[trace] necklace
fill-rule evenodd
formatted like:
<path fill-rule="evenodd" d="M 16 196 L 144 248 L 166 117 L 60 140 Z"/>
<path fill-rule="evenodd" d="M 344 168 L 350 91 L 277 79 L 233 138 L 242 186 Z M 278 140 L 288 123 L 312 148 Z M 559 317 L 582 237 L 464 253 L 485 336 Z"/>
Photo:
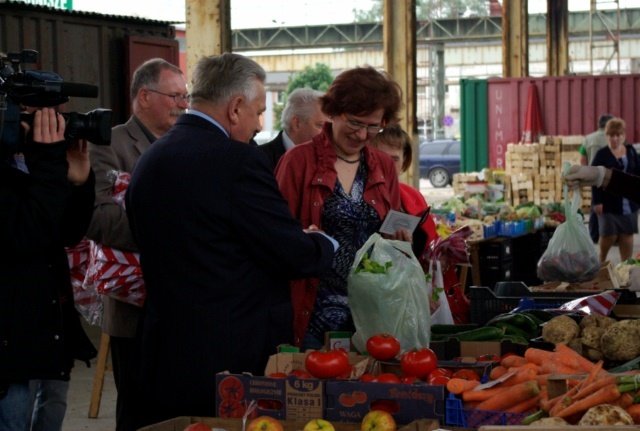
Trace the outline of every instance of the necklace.
<path fill-rule="evenodd" d="M 357 158 L 359 159 L 351 160 L 345 158 L 336 153 L 337 158 L 349 164 L 355 164 L 361 161 L 361 157 Z"/>

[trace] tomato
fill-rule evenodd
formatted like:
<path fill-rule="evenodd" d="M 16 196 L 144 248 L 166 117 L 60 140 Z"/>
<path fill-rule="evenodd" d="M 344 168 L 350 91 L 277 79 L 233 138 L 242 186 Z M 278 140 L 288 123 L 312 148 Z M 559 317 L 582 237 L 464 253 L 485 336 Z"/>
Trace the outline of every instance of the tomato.
<path fill-rule="evenodd" d="M 473 380 L 480 381 L 480 377 L 477 372 L 471 369 L 467 368 L 463 368 L 455 371 L 452 375 L 453 378 L 458 378 L 468 380 Z"/>
<path fill-rule="evenodd" d="M 375 382 L 377 381 L 377 377 L 374 375 L 370 373 L 365 373 L 360 376 L 359 380 L 363 382 Z"/>
<path fill-rule="evenodd" d="M 437 367 L 437 358 L 435 353 L 429 348 L 422 348 L 405 352 L 402 356 L 400 362 L 401 369 L 404 375 L 411 376 L 415 376 L 421 379 L 426 379 L 431 372 Z"/>
<path fill-rule="evenodd" d="M 440 375 L 434 375 L 429 377 L 428 382 L 431 385 L 446 385 L 450 378 L 446 376 Z"/>
<path fill-rule="evenodd" d="M 306 371 L 304 370 L 298 369 L 294 369 L 288 374 L 290 375 L 300 379 L 306 379 L 313 378 L 313 376 Z"/>
<path fill-rule="evenodd" d="M 399 340 L 392 335 L 383 333 L 371 336 L 366 343 L 366 351 L 374 358 L 381 361 L 387 361 L 396 357 L 400 351 L 401 348 Z"/>
<path fill-rule="evenodd" d="M 395 374 L 391 373 L 382 373 L 377 376 L 377 380 L 375 381 L 382 383 L 401 383 L 401 381 L 399 377 Z"/>
<path fill-rule="evenodd" d="M 408 384 L 412 384 L 417 382 L 420 380 L 415 376 L 401 376 L 400 379 L 401 383 Z"/>
<path fill-rule="evenodd" d="M 328 351 L 313 351 L 307 354 L 305 361 L 305 367 L 312 376 L 323 379 L 334 378 L 341 376 L 347 375 L 351 369 L 347 352 L 342 349 L 333 349 Z"/>
<path fill-rule="evenodd" d="M 429 378 L 433 377 L 437 375 L 440 376 L 451 377 L 453 373 L 451 370 L 444 368 L 436 368 L 429 374 Z"/>
<path fill-rule="evenodd" d="M 352 394 L 342 393 L 339 396 L 338 400 L 341 405 L 345 407 L 351 407 L 355 406 L 356 402 L 355 399 Z"/>
<path fill-rule="evenodd" d="M 225 376 L 220 382 L 218 386 L 218 391 L 220 396 L 222 400 L 237 401 L 241 401 L 244 397 L 244 387 L 241 380 L 234 376 Z"/>

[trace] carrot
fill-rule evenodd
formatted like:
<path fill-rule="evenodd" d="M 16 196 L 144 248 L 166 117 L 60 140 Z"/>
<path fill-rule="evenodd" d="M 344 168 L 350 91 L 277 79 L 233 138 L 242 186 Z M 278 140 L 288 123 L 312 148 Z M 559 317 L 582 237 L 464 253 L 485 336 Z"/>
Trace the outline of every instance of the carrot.
<path fill-rule="evenodd" d="M 522 367 L 516 374 L 510 377 L 505 381 L 500 384 L 500 386 L 512 386 L 527 381 L 536 380 L 537 373 L 534 369 L 530 368 Z"/>
<path fill-rule="evenodd" d="M 556 346 L 557 359 L 562 363 L 567 366 L 584 371 L 585 372 L 590 372 L 593 368 L 596 365 L 566 345 L 567 344 L 559 343 Z"/>
<path fill-rule="evenodd" d="M 628 393 L 624 393 L 614 402 L 612 404 L 616 405 L 626 410 L 629 406 L 633 405 L 634 398 L 631 394 L 627 392 Z"/>
<path fill-rule="evenodd" d="M 528 361 L 523 356 L 515 355 L 511 355 L 504 357 L 501 361 L 500 365 L 501 365 L 507 368 L 513 367 L 517 367 L 525 365 Z"/>
<path fill-rule="evenodd" d="M 524 356 L 527 361 L 538 365 L 542 365 L 551 361 L 552 361 L 553 352 L 548 351 L 536 348 L 531 347 L 526 349 Z"/>
<path fill-rule="evenodd" d="M 607 376 L 598 379 L 588 384 L 582 386 L 576 393 L 572 398 L 575 400 L 581 399 L 608 385 L 616 384 L 616 378 L 613 376 Z"/>
<path fill-rule="evenodd" d="M 472 390 L 466 391 L 462 393 L 462 397 L 463 401 L 467 402 L 468 401 L 473 402 L 477 401 L 482 402 L 508 389 L 504 387 L 493 387 L 488 389 L 478 390 Z"/>
<path fill-rule="evenodd" d="M 471 390 L 480 384 L 480 382 L 475 380 L 469 380 L 458 378 L 452 378 L 446 383 L 447 390 L 451 393 L 458 395 L 463 393 L 463 392 Z"/>
<path fill-rule="evenodd" d="M 538 405 L 543 396 L 543 392 L 547 391 L 542 391 L 537 395 L 512 406 L 506 410 L 506 412 L 515 413 L 525 413 L 535 409 Z"/>
<path fill-rule="evenodd" d="M 501 365 L 498 365 L 491 370 L 489 377 L 491 380 L 495 380 L 499 378 L 508 372 L 507 368 Z"/>
<path fill-rule="evenodd" d="M 629 413 L 632 418 L 633 419 L 635 424 L 640 424 L 640 404 L 634 404 L 626 408 L 627 413 Z"/>
<path fill-rule="evenodd" d="M 547 386 L 548 382 L 548 377 L 552 374 L 548 373 L 545 373 L 547 374 L 538 374 L 536 377 L 536 379 L 539 385 L 542 386 Z"/>
<path fill-rule="evenodd" d="M 559 395 L 551 399 L 546 398 L 545 400 L 544 396 L 540 401 L 540 408 L 546 412 L 550 412 L 555 405 L 563 398 L 563 395 Z"/>
<path fill-rule="evenodd" d="M 535 380 L 533 381 L 528 381 L 504 388 L 502 392 L 495 395 L 480 403 L 477 407 L 478 410 L 503 411 L 512 406 L 530 398 L 537 396 L 541 390 Z"/>
<path fill-rule="evenodd" d="M 540 366 L 541 370 L 539 371 L 543 374 L 549 374 L 547 373 L 556 374 L 580 374 L 584 372 L 578 369 L 569 367 L 561 363 L 551 362 L 546 362 Z"/>
<path fill-rule="evenodd" d="M 607 404 L 612 402 L 619 398 L 621 394 L 615 384 L 603 387 L 594 393 L 572 403 L 566 407 L 554 413 L 550 413 L 550 415 L 565 418 L 583 412 L 596 405 L 603 404 Z"/>

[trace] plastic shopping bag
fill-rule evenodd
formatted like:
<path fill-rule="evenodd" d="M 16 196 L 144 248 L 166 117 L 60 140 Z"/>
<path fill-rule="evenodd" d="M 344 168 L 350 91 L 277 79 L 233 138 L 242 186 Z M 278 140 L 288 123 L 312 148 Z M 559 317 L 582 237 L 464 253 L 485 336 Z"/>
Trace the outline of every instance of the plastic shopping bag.
<path fill-rule="evenodd" d="M 581 202 L 580 192 L 576 188 L 573 192 L 573 198 L 569 200 L 568 187 L 565 183 L 564 188 L 564 203 L 566 220 L 556 228 L 546 250 L 541 257 L 537 266 L 537 277 L 544 281 L 559 281 L 572 283 L 592 280 L 597 274 L 600 268 L 600 262 L 587 228 L 578 212 Z"/>
<path fill-rule="evenodd" d="M 455 324 L 452 314 L 448 299 L 445 291 L 443 277 L 440 260 L 430 262 L 430 273 L 427 279 L 427 285 L 429 294 L 431 318 L 431 324 Z"/>
<path fill-rule="evenodd" d="M 431 324 L 427 285 L 424 272 L 418 260 L 413 253 L 408 242 L 385 239 L 375 232 L 357 253 L 348 278 L 348 300 L 356 330 L 353 339 L 354 346 L 361 352 L 366 351 L 366 341 L 370 336 L 380 333 L 390 333 L 400 340 L 402 350 L 429 346 Z"/>

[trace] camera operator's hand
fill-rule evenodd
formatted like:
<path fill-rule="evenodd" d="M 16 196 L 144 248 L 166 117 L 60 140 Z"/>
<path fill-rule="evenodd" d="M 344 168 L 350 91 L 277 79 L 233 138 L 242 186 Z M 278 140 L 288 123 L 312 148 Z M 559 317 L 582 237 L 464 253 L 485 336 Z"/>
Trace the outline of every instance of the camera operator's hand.
<path fill-rule="evenodd" d="M 33 142 L 44 144 L 56 143 L 64 141 L 65 121 L 62 115 L 53 108 L 43 108 L 40 110 L 35 111 L 33 123 Z"/>
<path fill-rule="evenodd" d="M 81 185 L 85 183 L 89 176 L 90 170 L 90 162 L 87 141 L 83 139 L 79 139 L 70 144 L 67 150 L 67 159 L 69 167 L 67 177 L 70 182 L 75 185 Z"/>

